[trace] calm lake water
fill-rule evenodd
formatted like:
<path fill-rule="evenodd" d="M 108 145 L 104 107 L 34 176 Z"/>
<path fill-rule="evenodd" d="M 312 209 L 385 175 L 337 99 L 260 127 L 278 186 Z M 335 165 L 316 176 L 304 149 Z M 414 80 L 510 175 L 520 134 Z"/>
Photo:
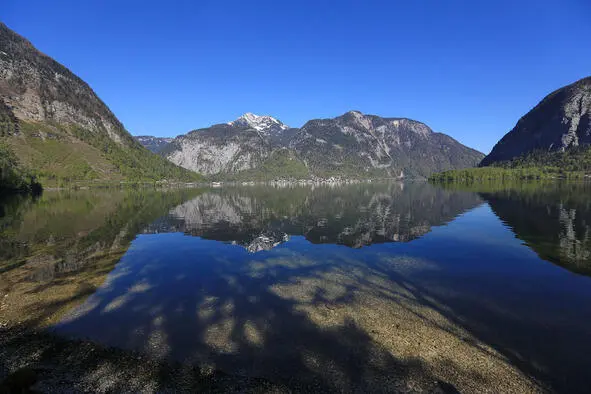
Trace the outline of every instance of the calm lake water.
<path fill-rule="evenodd" d="M 324 389 L 378 391 L 410 389 L 403 380 L 411 376 L 448 382 L 462 391 L 588 391 L 591 387 L 591 190 L 590 184 L 528 184 L 506 189 L 485 188 L 475 191 L 446 190 L 423 183 L 386 183 L 327 187 L 231 187 L 169 191 L 105 191 L 47 192 L 39 200 L 15 199 L 4 202 L 0 210 L 0 324 L 42 326 L 65 336 L 89 339 L 105 345 L 144 352 L 157 357 L 208 365 L 232 373 L 279 380 L 311 382 Z"/>

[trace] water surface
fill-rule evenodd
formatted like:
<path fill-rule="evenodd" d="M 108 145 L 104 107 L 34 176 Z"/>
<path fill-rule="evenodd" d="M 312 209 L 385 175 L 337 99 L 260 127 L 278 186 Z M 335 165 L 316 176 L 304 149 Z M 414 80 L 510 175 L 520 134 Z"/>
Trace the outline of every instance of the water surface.
<path fill-rule="evenodd" d="M 405 390 L 418 381 L 445 381 L 464 391 L 517 391 L 530 390 L 585 391 L 590 385 L 591 317 L 591 194 L 588 184 L 551 184 L 473 191 L 446 190 L 423 183 L 389 183 L 336 186 L 282 188 L 261 186 L 175 191 L 121 191 L 46 193 L 39 201 L 18 200 L 5 202 L 0 223 L 0 292 L 6 294 L 0 323 L 47 326 L 61 335 L 90 339 L 102 344 L 144 352 L 157 357 L 210 365 L 229 372 L 284 381 L 306 381 L 328 390 Z"/>

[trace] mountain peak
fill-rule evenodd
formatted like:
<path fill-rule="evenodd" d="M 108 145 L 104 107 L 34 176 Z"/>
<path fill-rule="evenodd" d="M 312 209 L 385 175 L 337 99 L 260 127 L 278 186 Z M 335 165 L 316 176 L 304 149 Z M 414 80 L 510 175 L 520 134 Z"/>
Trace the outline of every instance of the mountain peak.
<path fill-rule="evenodd" d="M 265 116 L 260 116 L 250 112 L 246 112 L 237 119 L 238 120 L 242 120 L 250 122 L 254 122 L 258 121 L 262 118 L 267 117 Z"/>
<path fill-rule="evenodd" d="M 348 111 L 339 117 L 339 118 L 352 119 L 362 119 L 366 117 L 367 116 L 360 111 L 356 110 L 351 110 L 349 111 Z"/>
<path fill-rule="evenodd" d="M 280 121 L 270 116 L 265 115 L 261 116 L 254 114 L 250 112 L 247 112 L 234 121 L 228 123 L 229 125 L 236 126 L 243 126 L 250 127 L 260 132 L 267 132 L 271 131 L 276 132 L 285 130 L 290 128 L 286 125 Z"/>
<path fill-rule="evenodd" d="M 509 161 L 519 157 L 528 155 L 536 151 L 545 152 L 557 152 L 582 146 L 591 146 L 591 77 L 586 77 L 552 92 L 543 99 L 532 109 L 520 119 L 512 130 L 503 136 L 481 163 L 482 166 L 487 166 L 497 162 Z"/>
<path fill-rule="evenodd" d="M 15 148 L 15 152 L 22 161 L 38 163 L 35 169 L 50 177 L 58 177 L 108 180 L 143 179 L 196 180 L 196 176 L 141 148 L 107 106 L 96 94 L 88 84 L 63 65 L 36 49 L 32 43 L 0 22 L 0 115 L 5 125 L 1 126 L 3 137 Z M 89 169 L 81 173 L 80 168 Z"/>
<path fill-rule="evenodd" d="M 368 130 L 373 128 L 372 119 L 358 110 L 351 110 L 342 115 L 336 119 L 343 121 L 355 127 L 359 127 L 363 129 Z"/>

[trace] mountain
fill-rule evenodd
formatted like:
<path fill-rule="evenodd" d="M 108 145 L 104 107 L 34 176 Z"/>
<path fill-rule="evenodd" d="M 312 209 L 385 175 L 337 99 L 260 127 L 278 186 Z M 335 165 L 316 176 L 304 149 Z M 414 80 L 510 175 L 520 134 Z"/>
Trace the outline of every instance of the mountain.
<path fill-rule="evenodd" d="M 284 125 L 280 122 L 270 117 L 260 117 L 250 114 L 246 114 L 232 123 L 218 124 L 207 128 L 195 130 L 185 135 L 177 137 L 163 150 L 162 154 L 170 161 L 182 167 L 205 174 L 234 173 L 255 168 L 261 164 L 271 154 L 273 147 L 270 136 L 279 133 Z"/>
<path fill-rule="evenodd" d="M 291 128 L 280 121 L 270 116 L 260 116 L 250 113 L 246 113 L 236 120 L 228 123 L 231 126 L 242 128 L 247 128 L 257 130 L 263 138 L 268 138 L 272 140 L 280 139 L 284 131 L 285 131 Z"/>
<path fill-rule="evenodd" d="M 298 160 L 291 151 L 286 148 L 292 135 L 298 131 L 269 116 L 258 116 L 251 113 L 247 113 L 234 121 L 192 131 L 187 134 L 176 138 L 162 150 L 162 155 L 175 164 L 193 171 L 209 175 L 223 174 L 226 178 L 234 174 L 239 174 L 248 179 L 271 178 L 284 176 L 293 177 L 307 177 L 309 174 L 303 163 Z"/>
<path fill-rule="evenodd" d="M 168 138 L 149 136 L 134 136 L 135 139 L 143 146 L 149 150 L 154 153 L 158 153 L 171 142 L 173 141 L 173 138 Z"/>
<path fill-rule="evenodd" d="M 193 131 L 177 138 L 163 150 L 162 154 L 174 163 L 188 169 L 206 174 L 226 177 L 238 174 L 244 178 L 275 177 L 341 176 L 355 177 L 382 176 L 392 177 L 405 176 L 424 177 L 435 171 L 475 166 L 482 158 L 482 154 L 461 144 L 445 134 L 436 133 L 423 123 L 403 118 L 382 118 L 372 115 L 365 115 L 357 111 L 351 111 L 334 119 L 320 119 L 309 121 L 300 129 L 292 128 L 269 116 L 259 116 L 249 113 L 232 122 Z"/>
<path fill-rule="evenodd" d="M 0 23 L 0 137 L 16 154 L 22 163 L 44 178 L 97 179 L 112 180 L 135 179 L 195 179 L 196 175 L 178 167 L 142 147 L 126 130 L 115 116 L 86 83 L 61 64 L 40 52 L 27 40 Z"/>
<path fill-rule="evenodd" d="M 484 156 L 479 152 L 463 145 L 445 134 L 433 132 L 429 127 L 420 122 L 404 118 L 383 118 L 373 115 L 365 115 L 358 111 L 351 111 L 333 119 L 318 119 L 307 122 L 292 139 L 289 145 L 306 164 L 313 173 L 321 175 L 358 175 L 426 177 L 433 172 L 475 166 Z"/>
<path fill-rule="evenodd" d="M 587 77 L 555 91 L 547 96 L 537 105 L 517 122 L 516 126 L 497 143 L 489 154 L 482 160 L 481 165 L 486 166 L 497 163 L 510 161 L 517 158 L 522 158 L 528 155 L 536 155 L 535 162 L 541 164 L 548 164 L 548 158 L 554 162 L 557 158 L 557 153 L 575 151 L 588 148 L 591 143 L 591 77 Z"/>

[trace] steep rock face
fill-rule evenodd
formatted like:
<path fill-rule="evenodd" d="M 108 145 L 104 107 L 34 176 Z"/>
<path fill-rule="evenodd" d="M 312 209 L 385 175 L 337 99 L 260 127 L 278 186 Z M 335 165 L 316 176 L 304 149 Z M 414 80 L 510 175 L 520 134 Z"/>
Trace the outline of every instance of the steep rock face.
<path fill-rule="evenodd" d="M 205 174 L 232 173 L 253 169 L 262 164 L 264 160 L 270 156 L 282 132 L 290 130 L 290 128 L 274 118 L 267 116 L 259 116 L 247 113 L 235 121 L 225 124 L 219 124 L 203 129 L 194 130 L 186 135 L 177 137 L 172 143 L 163 150 L 163 155 L 172 162 L 182 167 Z"/>
<path fill-rule="evenodd" d="M 0 137 L 14 135 L 19 133 L 20 129 L 18 122 L 18 120 L 10 108 L 0 99 Z"/>
<path fill-rule="evenodd" d="M 157 153 L 161 152 L 167 145 L 173 141 L 173 138 L 158 137 L 150 136 L 134 136 L 135 139 L 144 147 L 152 152 Z"/>
<path fill-rule="evenodd" d="M 320 119 L 307 122 L 292 139 L 289 146 L 294 149 L 314 173 L 332 175 L 336 174 L 355 175 L 369 174 L 391 176 L 426 176 L 433 172 L 475 166 L 483 156 L 481 153 L 466 147 L 445 134 L 436 133 L 423 123 L 403 118 L 383 118 L 372 115 L 365 115 L 358 111 L 352 111 L 333 119 Z"/>
<path fill-rule="evenodd" d="M 43 177 L 51 178 L 120 180 L 125 179 L 195 179 L 196 175 L 176 166 L 143 148 L 125 129 L 115 116 L 86 83 L 61 64 L 40 52 L 27 40 L 0 23 L 0 136 L 18 156 L 20 161 Z"/>
<path fill-rule="evenodd" d="M 483 159 L 481 165 L 486 166 L 498 162 L 507 161 L 534 151 L 541 151 L 554 152 L 591 144 L 591 77 L 587 77 L 567 86 L 557 90 L 547 96 L 535 107 L 519 120 L 515 127 L 496 144 L 490 154 Z"/>
<path fill-rule="evenodd" d="M 113 114 L 86 83 L 61 64 L 38 51 L 31 43 L 12 31 L 5 25 L 0 22 L 0 97 L 3 102 L 13 113 L 15 117 L 22 120 L 42 122 L 51 121 L 61 124 L 74 124 L 94 132 L 106 132 L 112 140 L 118 143 L 133 143 L 133 140 Z"/>
<path fill-rule="evenodd" d="M 278 176 L 282 174 L 310 174 L 320 176 L 348 176 L 352 177 L 377 176 L 428 176 L 431 172 L 476 166 L 484 155 L 464 146 L 447 135 L 436 133 L 423 123 L 403 118 L 383 118 L 352 111 L 333 119 L 320 119 L 307 122 L 301 129 L 291 128 L 270 116 L 258 116 L 248 113 L 235 121 L 198 130 L 177 138 L 163 151 L 163 155 L 174 163 L 186 168 L 206 174 L 227 174 L 250 170 L 250 175 L 254 176 L 253 170 L 272 172 Z"/>

